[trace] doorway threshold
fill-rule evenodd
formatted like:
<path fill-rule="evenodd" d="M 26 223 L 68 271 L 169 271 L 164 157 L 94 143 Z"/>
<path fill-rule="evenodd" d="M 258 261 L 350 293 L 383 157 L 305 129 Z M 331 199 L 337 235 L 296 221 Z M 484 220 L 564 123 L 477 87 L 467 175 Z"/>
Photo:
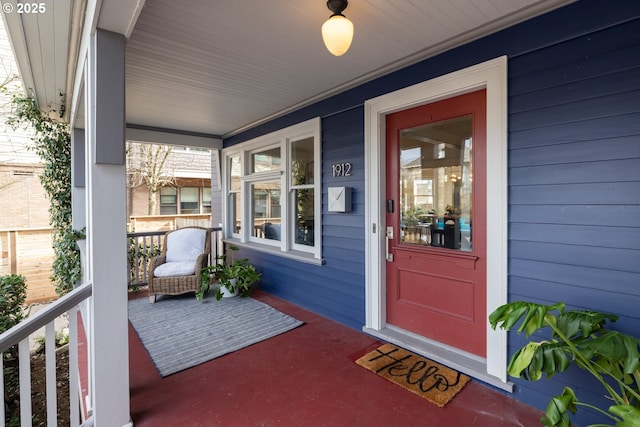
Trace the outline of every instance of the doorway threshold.
<path fill-rule="evenodd" d="M 408 350 L 454 369 L 499 389 L 512 393 L 514 384 L 511 382 L 503 382 L 498 378 L 488 374 L 487 369 L 486 359 L 470 353 L 459 350 L 454 348 L 391 325 L 388 325 L 379 330 L 363 327 L 363 332 L 385 341 L 399 346 Z"/>

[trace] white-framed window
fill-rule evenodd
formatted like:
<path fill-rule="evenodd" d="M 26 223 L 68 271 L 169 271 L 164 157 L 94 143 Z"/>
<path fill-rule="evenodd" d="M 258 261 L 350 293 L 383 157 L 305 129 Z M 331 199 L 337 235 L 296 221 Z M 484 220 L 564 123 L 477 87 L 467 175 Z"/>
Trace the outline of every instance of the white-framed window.
<path fill-rule="evenodd" d="M 181 187 L 180 190 L 180 214 L 200 214 L 200 189 L 197 187 Z"/>
<path fill-rule="evenodd" d="M 160 188 L 160 215 L 193 214 L 202 214 L 211 213 L 211 187 L 191 187 L 187 186 L 181 187 L 175 187 L 167 186 Z"/>
<path fill-rule="evenodd" d="M 177 195 L 177 189 L 173 187 L 160 187 L 160 215 L 172 215 L 177 214 L 178 210 Z"/>
<path fill-rule="evenodd" d="M 203 187 L 202 190 L 202 213 L 211 213 L 211 188 L 209 187 Z"/>
<path fill-rule="evenodd" d="M 320 118 L 315 118 L 251 140 L 223 150 L 223 190 L 225 195 L 223 208 L 226 213 L 223 224 L 227 238 L 233 242 L 308 262 L 321 262 L 321 200 L 320 157 L 321 149 Z"/>

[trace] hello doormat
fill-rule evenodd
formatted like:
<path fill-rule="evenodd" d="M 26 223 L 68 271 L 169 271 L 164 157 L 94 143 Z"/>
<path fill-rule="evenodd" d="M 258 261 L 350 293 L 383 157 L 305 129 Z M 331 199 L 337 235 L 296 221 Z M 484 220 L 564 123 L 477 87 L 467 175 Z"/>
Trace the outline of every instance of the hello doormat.
<path fill-rule="evenodd" d="M 424 398 L 440 407 L 444 406 L 470 381 L 469 377 L 454 370 L 391 344 L 385 344 L 356 360 L 357 364 L 387 379 Z"/>

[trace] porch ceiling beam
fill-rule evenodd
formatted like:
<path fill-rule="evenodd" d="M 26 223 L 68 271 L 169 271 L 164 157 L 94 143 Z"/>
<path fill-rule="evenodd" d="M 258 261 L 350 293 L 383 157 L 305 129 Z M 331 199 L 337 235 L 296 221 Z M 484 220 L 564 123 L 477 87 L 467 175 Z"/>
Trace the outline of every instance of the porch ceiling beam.
<path fill-rule="evenodd" d="M 127 38 L 129 38 L 134 28 L 140 14 L 145 4 L 145 0 L 103 0 L 100 9 L 100 14 L 98 22 L 98 27 L 103 29 L 122 34 Z"/>
<path fill-rule="evenodd" d="M 217 136 L 195 133 L 182 132 L 175 130 L 137 127 L 133 125 L 127 125 L 125 136 L 126 140 L 133 141 L 151 143 L 196 147 L 210 149 L 222 149 L 222 138 Z"/>

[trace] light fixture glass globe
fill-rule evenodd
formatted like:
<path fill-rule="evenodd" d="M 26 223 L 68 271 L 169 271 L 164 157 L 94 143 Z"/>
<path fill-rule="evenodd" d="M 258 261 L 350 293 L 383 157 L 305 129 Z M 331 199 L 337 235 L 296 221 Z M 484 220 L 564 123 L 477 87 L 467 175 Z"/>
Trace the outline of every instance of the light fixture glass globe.
<path fill-rule="evenodd" d="M 353 23 L 348 19 L 342 15 L 332 15 L 322 26 L 322 35 L 325 45 L 329 52 L 336 56 L 342 56 L 349 48 L 353 39 L 354 29 Z"/>

